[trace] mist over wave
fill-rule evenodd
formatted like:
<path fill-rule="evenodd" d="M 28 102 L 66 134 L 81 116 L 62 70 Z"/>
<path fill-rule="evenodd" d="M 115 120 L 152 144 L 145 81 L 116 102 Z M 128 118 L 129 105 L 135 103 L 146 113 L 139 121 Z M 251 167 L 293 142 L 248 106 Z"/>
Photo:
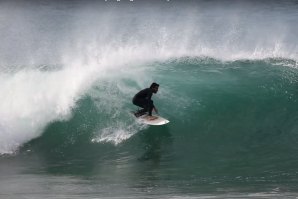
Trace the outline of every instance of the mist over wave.
<path fill-rule="evenodd" d="M 0 153 L 13 153 L 20 146 L 43 133 L 43 129 L 51 122 L 59 120 L 66 120 L 70 118 L 78 100 L 87 94 L 92 95 L 91 89 L 96 85 L 110 84 L 114 86 L 97 95 L 99 109 L 106 115 L 111 116 L 119 114 L 112 111 L 116 106 L 119 110 L 126 106 L 127 102 L 137 89 L 147 87 L 150 82 L 156 79 L 151 72 L 160 68 L 147 64 L 157 61 L 166 61 L 172 58 L 191 57 L 209 57 L 224 61 L 230 61 L 246 59 L 282 58 L 282 63 L 289 61 L 292 67 L 296 67 L 298 58 L 297 23 L 297 5 L 291 2 L 280 4 L 273 1 L 269 4 L 259 3 L 254 4 L 242 1 L 236 2 L 227 7 L 225 3 L 199 1 L 195 2 L 170 2 L 156 1 L 152 4 L 141 2 L 97 2 L 89 1 L 81 2 L 77 1 L 67 2 L 50 1 L 46 2 L 36 1 L 2 1 L 0 8 L 0 84 Z M 109 91 L 119 89 L 119 96 L 125 96 L 123 102 L 117 98 L 110 104 Z M 115 128 L 107 126 L 100 130 L 100 135 L 94 140 L 99 140 Z M 123 124 L 119 124 L 118 132 L 123 132 Z M 129 133 L 134 132 L 134 126 Z"/>

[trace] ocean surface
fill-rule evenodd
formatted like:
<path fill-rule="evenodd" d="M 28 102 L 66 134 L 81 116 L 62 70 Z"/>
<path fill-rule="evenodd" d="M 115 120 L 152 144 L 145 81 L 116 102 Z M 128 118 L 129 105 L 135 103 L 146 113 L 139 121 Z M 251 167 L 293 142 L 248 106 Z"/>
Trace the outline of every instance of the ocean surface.
<path fill-rule="evenodd" d="M 81 198 L 169 198 L 173 199 L 188 198 L 298 198 L 298 1 L 236 1 L 228 0 L 218 1 L 138 0 L 58 1 L 28 0 L 0 0 L 0 199 Z M 139 124 L 129 112 L 137 109 L 131 102 L 132 97 L 141 89 L 149 87 L 152 82 L 160 83 L 159 92 L 152 98 L 161 115 L 170 120 L 169 124 L 161 126 L 150 126 Z"/>

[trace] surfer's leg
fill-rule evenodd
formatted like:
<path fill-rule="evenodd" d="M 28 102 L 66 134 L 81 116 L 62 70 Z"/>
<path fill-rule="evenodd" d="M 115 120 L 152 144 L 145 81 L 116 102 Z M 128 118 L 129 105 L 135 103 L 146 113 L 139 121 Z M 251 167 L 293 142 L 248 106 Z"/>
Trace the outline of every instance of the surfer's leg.
<path fill-rule="evenodd" d="M 153 101 L 151 100 L 143 100 L 139 101 L 139 106 L 143 108 L 143 109 L 140 110 L 136 113 L 140 115 L 138 116 L 144 115 L 147 111 L 148 113 L 149 114 L 147 115 L 152 116 L 152 111 L 154 106 L 153 105 Z"/>
<path fill-rule="evenodd" d="M 148 110 L 147 106 L 147 102 L 146 100 L 138 99 L 134 101 L 133 100 L 134 105 L 136 105 L 142 108 L 142 109 L 137 111 L 135 114 L 136 118 L 137 117 L 144 115 Z"/>

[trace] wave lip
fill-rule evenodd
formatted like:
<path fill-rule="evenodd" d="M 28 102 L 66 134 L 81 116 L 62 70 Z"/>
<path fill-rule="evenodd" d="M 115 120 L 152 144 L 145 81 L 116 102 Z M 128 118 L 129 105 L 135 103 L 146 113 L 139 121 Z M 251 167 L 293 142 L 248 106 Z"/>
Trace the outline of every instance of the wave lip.
<path fill-rule="evenodd" d="M 40 136 L 46 125 L 55 120 L 62 120 L 70 117 L 72 108 L 80 94 L 81 90 L 83 86 L 82 79 L 77 76 L 72 76 L 71 71 L 66 69 L 66 70 L 51 72 L 46 72 L 33 70 L 25 71 L 21 71 L 14 74 L 5 74 L 0 76 L 2 96 L 0 96 L 1 106 L 0 104 L 1 130 L 0 153 L 12 153 L 20 146 L 31 139 Z"/>

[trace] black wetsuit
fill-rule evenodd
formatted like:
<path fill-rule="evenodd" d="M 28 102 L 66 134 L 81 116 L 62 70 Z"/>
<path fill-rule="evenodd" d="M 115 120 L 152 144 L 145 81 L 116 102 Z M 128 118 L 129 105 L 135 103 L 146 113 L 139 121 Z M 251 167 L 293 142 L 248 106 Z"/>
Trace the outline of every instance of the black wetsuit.
<path fill-rule="evenodd" d="M 144 89 L 139 92 L 134 96 L 132 101 L 134 105 L 136 105 L 144 109 L 139 110 L 136 114 L 136 116 L 139 116 L 145 114 L 147 111 L 151 117 L 152 113 L 152 111 L 154 107 L 153 101 L 151 99 L 153 93 L 151 89 L 149 88 L 145 88 L 147 89 Z"/>

